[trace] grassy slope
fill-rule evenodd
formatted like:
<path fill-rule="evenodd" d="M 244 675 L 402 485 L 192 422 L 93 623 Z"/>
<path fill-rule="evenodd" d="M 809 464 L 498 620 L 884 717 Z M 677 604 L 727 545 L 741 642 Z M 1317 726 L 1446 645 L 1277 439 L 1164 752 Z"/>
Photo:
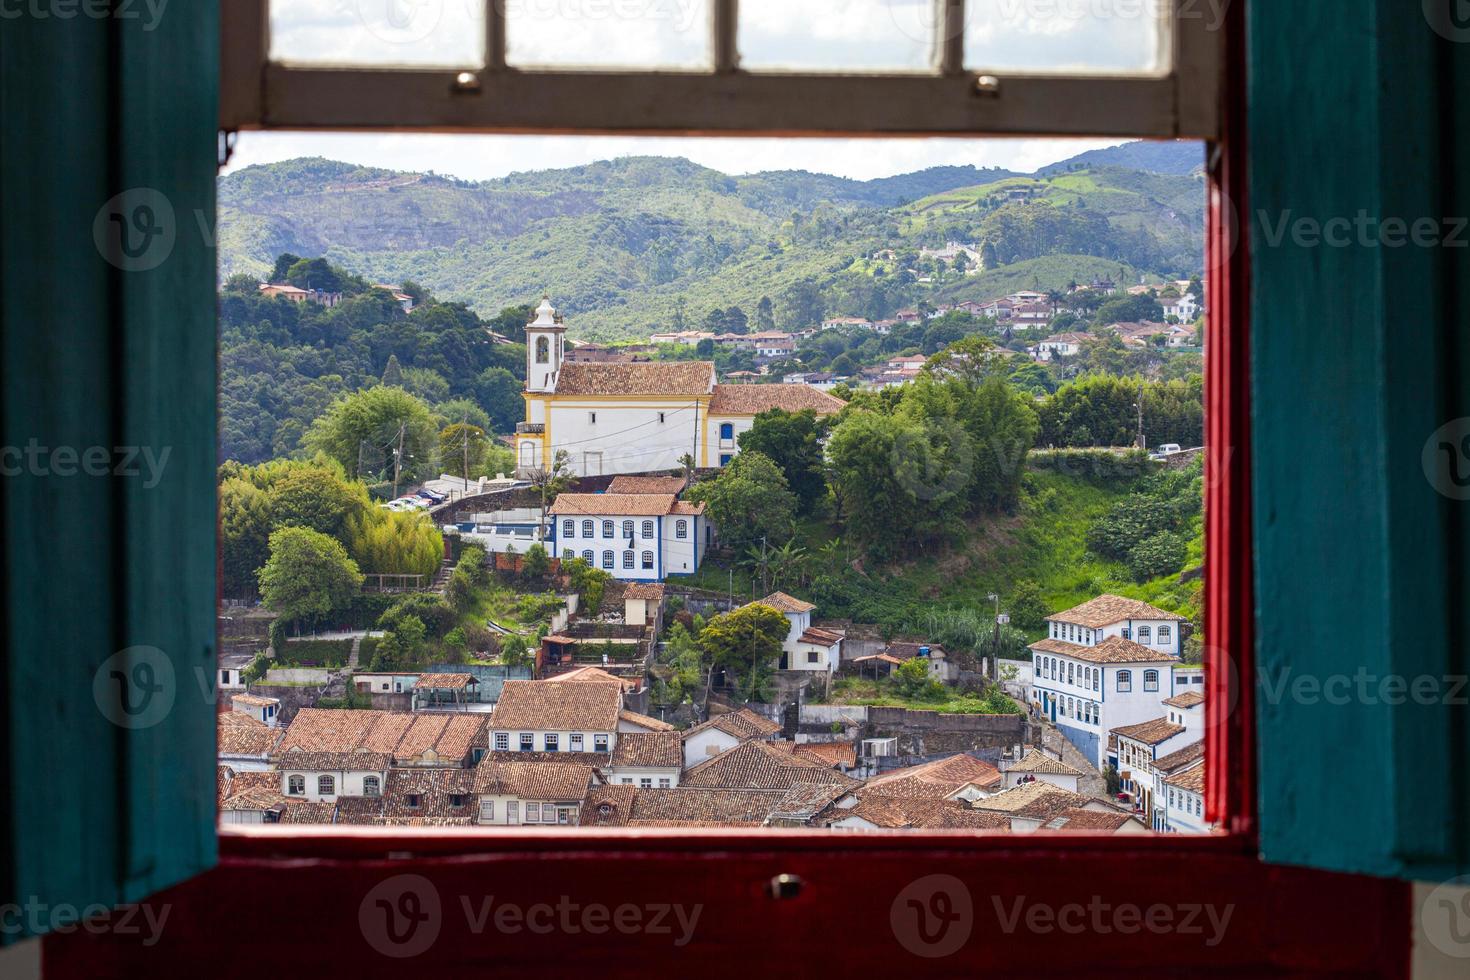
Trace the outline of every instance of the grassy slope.
<path fill-rule="evenodd" d="M 1129 492 L 1129 486 L 1098 486 L 1080 478 L 1049 472 L 1031 472 L 1018 514 L 976 521 L 960 543 L 938 555 L 923 556 L 878 573 L 897 577 L 915 595 L 908 605 L 915 616 L 929 608 L 987 606 L 986 594 L 1012 595 L 1018 581 L 1037 582 L 1049 612 L 1069 608 L 1105 592 L 1141 599 L 1189 617 L 1200 625 L 1200 582 L 1181 582 L 1178 573 L 1137 584 L 1121 564 L 1100 560 L 1086 552 L 1085 538 L 1089 526 Z M 837 531 L 823 522 L 807 522 L 799 529 L 798 542 L 813 553 Z M 729 569 L 708 561 L 691 584 L 720 591 L 727 589 Z M 1203 553 L 1202 520 L 1195 518 L 1185 570 L 1199 568 Z M 736 597 L 752 595 L 749 574 L 737 567 L 733 581 Z"/>

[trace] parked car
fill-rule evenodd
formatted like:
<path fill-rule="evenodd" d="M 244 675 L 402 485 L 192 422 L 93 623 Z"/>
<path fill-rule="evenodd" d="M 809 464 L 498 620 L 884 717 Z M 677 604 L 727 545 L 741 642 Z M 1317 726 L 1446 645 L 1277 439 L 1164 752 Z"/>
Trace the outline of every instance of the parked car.
<path fill-rule="evenodd" d="M 1160 455 L 1168 455 L 1181 452 L 1182 448 L 1179 444 L 1171 443 L 1160 444 L 1157 451 Z"/>
<path fill-rule="evenodd" d="M 422 488 L 414 495 L 428 500 L 435 504 L 443 504 L 447 499 L 446 495 L 437 492 L 426 488 Z"/>

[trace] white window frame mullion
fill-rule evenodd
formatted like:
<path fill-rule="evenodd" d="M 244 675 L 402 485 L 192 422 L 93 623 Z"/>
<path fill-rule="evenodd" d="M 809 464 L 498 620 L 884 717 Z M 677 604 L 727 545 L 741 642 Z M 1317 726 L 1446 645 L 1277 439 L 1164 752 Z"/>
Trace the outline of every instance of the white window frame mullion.
<path fill-rule="evenodd" d="M 755 73 L 739 67 L 737 0 L 714 0 L 712 24 L 713 69 L 701 71 L 630 71 L 522 70 L 505 65 L 505 14 L 499 0 L 487 0 L 483 69 L 286 66 L 269 62 L 268 0 L 231 0 L 221 5 L 221 128 L 229 131 L 259 129 L 437 131 L 500 133 L 949 136 L 1029 135 L 1215 139 L 1218 135 L 1222 34 L 1199 16 L 1180 16 L 1177 8 L 1190 0 L 1177 0 L 1168 72 L 1159 76 L 1063 75 L 973 71 L 964 67 L 964 0 L 937 0 L 935 71 L 927 74 Z"/>

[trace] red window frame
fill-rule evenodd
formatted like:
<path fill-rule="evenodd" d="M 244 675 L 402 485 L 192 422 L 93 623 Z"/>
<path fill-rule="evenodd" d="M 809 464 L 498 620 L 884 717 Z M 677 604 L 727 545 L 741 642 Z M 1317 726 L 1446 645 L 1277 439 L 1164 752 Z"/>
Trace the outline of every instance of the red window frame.
<path fill-rule="evenodd" d="M 256 975 L 261 967 L 402 976 L 404 969 L 485 968 L 563 972 L 582 965 L 609 976 L 691 965 L 712 976 L 819 961 L 825 970 L 931 969 L 944 974 L 978 970 L 1065 973 L 1134 966 L 1155 974 L 1207 966 L 1222 973 L 1407 976 L 1410 895 L 1404 883 L 1263 864 L 1256 856 L 1248 344 L 1249 256 L 1233 214 L 1245 212 L 1242 4 L 1230 9 L 1223 139 L 1210 148 L 1208 241 L 1213 263 L 1208 283 L 1206 574 L 1207 691 L 1216 721 L 1207 730 L 1207 817 L 1224 828 L 1214 835 L 1124 837 L 1042 833 L 1026 836 L 958 832 L 833 834 L 770 830 L 610 831 L 259 827 L 220 829 L 220 866 L 151 900 L 168 906 L 170 926 L 153 946 L 116 932 L 52 934 L 43 941 L 47 977 L 171 975 L 207 963 L 212 973 Z M 702 924 L 683 948 L 658 931 L 598 936 L 476 930 L 459 903 L 490 895 L 528 907 L 537 903 L 699 904 Z M 1146 936 L 1119 929 L 1005 928 L 1016 901 L 1051 908 L 1214 904 L 1232 910 L 1231 925 L 1218 940 L 1182 929 Z M 927 959 L 895 922 L 905 894 L 937 874 L 958 878 L 968 890 L 972 912 L 967 941 L 946 959 Z M 392 958 L 375 949 L 367 919 L 373 896 L 408 881 L 432 891 L 441 908 L 436 940 L 410 960 Z"/>

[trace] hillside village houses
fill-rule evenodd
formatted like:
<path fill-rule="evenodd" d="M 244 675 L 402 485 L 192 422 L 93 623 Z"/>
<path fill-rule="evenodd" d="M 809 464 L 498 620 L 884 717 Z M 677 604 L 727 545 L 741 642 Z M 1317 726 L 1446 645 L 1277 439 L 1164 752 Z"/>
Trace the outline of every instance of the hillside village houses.
<path fill-rule="evenodd" d="M 526 422 L 517 425 L 516 442 L 518 473 L 523 476 L 548 465 L 558 451 L 566 450 L 575 475 L 652 472 L 677 468 L 684 457 L 693 456 L 696 467 L 724 466 L 738 453 L 737 436 L 751 427 L 757 413 L 777 408 L 792 411 L 811 409 L 822 415 L 835 414 L 844 404 L 831 395 L 803 385 L 718 385 L 713 364 L 707 361 L 634 363 L 574 363 L 565 361 L 565 326 L 548 300 L 543 300 L 527 330 Z"/>
<path fill-rule="evenodd" d="M 778 705 L 731 708 L 709 703 L 705 721 L 683 719 L 683 728 L 641 713 L 649 683 L 643 674 L 620 676 L 590 664 L 490 685 L 488 713 L 451 700 L 414 698 L 408 711 L 298 707 L 282 719 L 279 700 L 238 692 L 219 717 L 219 806 L 225 823 L 326 823 L 387 826 L 604 827 L 764 826 L 836 831 L 871 829 L 967 829 L 1014 833 L 1061 830 L 1115 833 L 1203 831 L 1203 693 L 1198 684 L 1174 684 L 1183 619 L 1138 601 L 1105 595 L 1049 617 L 1046 638 L 1033 644 L 1032 724 L 1052 724 L 1077 751 L 1069 757 L 1032 743 L 981 752 L 956 747 L 900 756 L 893 737 L 867 738 L 863 729 L 835 731 L 824 721 L 793 732 Z M 812 624 L 813 604 L 778 591 L 759 601 L 780 611 L 790 623 L 778 669 L 793 678 L 815 672 L 822 683 L 859 665 L 844 659 L 845 631 Z M 953 683 L 958 665 L 934 643 L 893 640 L 882 649 L 892 663 L 927 657 L 934 680 Z M 363 690 L 386 699 L 430 685 L 442 689 L 454 675 L 400 672 L 382 690 L 370 677 Z M 659 623 L 665 588 L 631 583 L 627 599 L 641 604 L 640 620 Z M 1120 799 L 1100 798 L 1101 770 L 1110 763 L 1120 773 Z M 260 719 L 269 706 L 277 727 Z M 1192 681 L 1200 670 L 1176 672 Z"/>

